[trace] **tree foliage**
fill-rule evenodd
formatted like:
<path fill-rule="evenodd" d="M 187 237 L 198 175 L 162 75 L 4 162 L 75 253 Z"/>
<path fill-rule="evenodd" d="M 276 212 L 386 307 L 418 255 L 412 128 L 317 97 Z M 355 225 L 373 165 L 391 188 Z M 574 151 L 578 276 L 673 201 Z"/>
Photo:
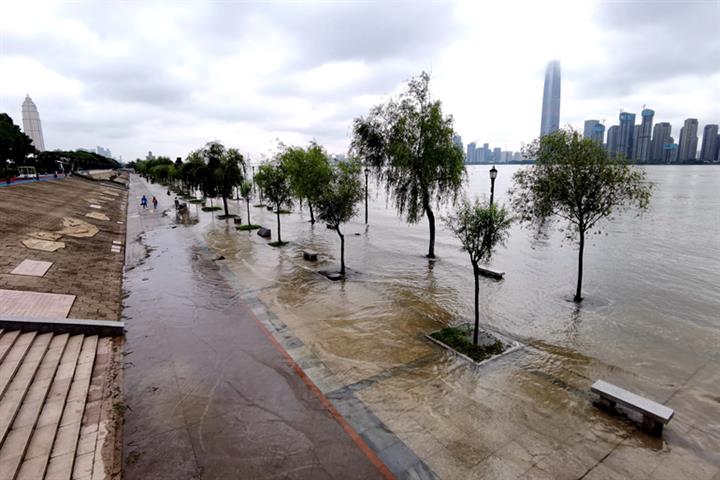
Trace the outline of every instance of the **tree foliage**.
<path fill-rule="evenodd" d="M 269 202 L 275 206 L 277 218 L 278 245 L 282 244 L 281 233 L 281 229 L 280 212 L 283 206 L 291 207 L 292 203 L 292 188 L 290 184 L 290 179 L 284 164 L 278 160 L 262 164 L 255 176 L 255 181 L 263 192 L 264 196 Z"/>
<path fill-rule="evenodd" d="M 330 178 L 315 199 L 318 211 L 318 216 L 335 230 L 341 239 L 341 275 L 345 277 L 344 244 L 344 237 L 340 228 L 341 224 L 348 221 L 357 214 L 358 203 L 363 199 L 364 189 L 360 176 L 361 166 L 357 161 L 340 162 L 332 168 Z"/>
<path fill-rule="evenodd" d="M 223 202 L 225 216 L 229 215 L 227 199 L 232 197 L 234 188 L 242 183 L 244 176 L 245 161 L 243 155 L 235 148 L 226 149 L 220 142 L 208 142 L 204 147 L 188 154 L 187 160 L 181 169 L 180 177 L 192 185 L 202 190 L 204 196 L 212 198 L 220 196 Z"/>
<path fill-rule="evenodd" d="M 0 168 L 4 168 L 7 163 L 14 163 L 17 165 L 25 165 L 24 161 L 30 155 L 36 153 L 35 149 L 30 138 L 20 130 L 19 126 L 15 125 L 12 118 L 3 112 L 0 116 Z"/>
<path fill-rule="evenodd" d="M 297 147 L 287 147 L 280 155 L 280 159 L 288 173 L 293 194 L 298 199 L 307 201 L 311 217 L 311 223 L 315 224 L 314 207 L 324 187 L 330 179 L 332 172 L 326 151 L 314 141 L 307 148 Z"/>
<path fill-rule="evenodd" d="M 577 289 L 574 299 L 579 303 L 582 299 L 583 258 L 586 233 L 600 233 L 603 219 L 612 219 L 613 215 L 634 208 L 644 210 L 648 206 L 653 186 L 646 179 L 645 171 L 627 163 L 622 159 L 609 156 L 601 146 L 587 139 L 583 139 L 579 133 L 571 129 L 557 131 L 537 139 L 525 148 L 524 156 L 535 159 L 535 164 L 514 174 L 514 185 L 510 191 L 512 206 L 522 222 L 537 227 L 539 232 L 549 227 L 553 220 L 560 220 L 564 223 L 563 230 L 567 239 L 578 242 L 579 248 Z"/>
<path fill-rule="evenodd" d="M 250 217 L 250 203 L 252 192 L 252 184 L 249 180 L 245 180 L 239 185 L 240 195 L 244 200 L 246 204 L 247 212 L 247 224 L 250 225 L 252 224 Z"/>
<path fill-rule="evenodd" d="M 408 222 L 415 223 L 427 215 L 430 229 L 429 258 L 434 258 L 435 222 L 433 203 L 439 205 L 448 201 L 455 202 L 462 187 L 465 172 L 463 151 L 453 141 L 454 133 L 452 116 L 443 116 L 440 101 L 431 99 L 429 88 L 429 75 L 424 72 L 419 76 L 410 80 L 406 90 L 396 99 L 391 99 L 385 104 L 374 107 L 367 116 L 354 119 L 352 149 L 375 173 L 379 181 L 384 180 L 387 192 L 401 215 L 405 215 Z"/>
<path fill-rule="evenodd" d="M 455 235 L 461 241 L 462 247 L 469 255 L 473 269 L 475 292 L 475 327 L 473 335 L 473 344 L 478 346 L 479 318 L 479 285 L 480 263 L 488 261 L 491 257 L 496 247 L 504 244 L 508 237 L 511 224 L 513 220 L 505 208 L 496 204 L 480 202 L 477 198 L 473 203 L 464 198 L 454 214 L 445 219 L 446 225 Z"/>

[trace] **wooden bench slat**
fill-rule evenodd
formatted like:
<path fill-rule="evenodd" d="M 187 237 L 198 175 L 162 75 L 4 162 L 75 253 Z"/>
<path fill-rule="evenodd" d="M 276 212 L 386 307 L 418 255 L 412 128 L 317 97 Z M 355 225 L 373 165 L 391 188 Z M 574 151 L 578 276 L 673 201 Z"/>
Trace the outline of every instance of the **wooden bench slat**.
<path fill-rule="evenodd" d="M 640 396 L 616 386 L 602 380 L 598 380 L 591 386 L 591 391 L 597 394 L 628 407 L 641 412 L 663 423 L 668 423 L 674 414 L 674 410 L 656 402 Z"/>

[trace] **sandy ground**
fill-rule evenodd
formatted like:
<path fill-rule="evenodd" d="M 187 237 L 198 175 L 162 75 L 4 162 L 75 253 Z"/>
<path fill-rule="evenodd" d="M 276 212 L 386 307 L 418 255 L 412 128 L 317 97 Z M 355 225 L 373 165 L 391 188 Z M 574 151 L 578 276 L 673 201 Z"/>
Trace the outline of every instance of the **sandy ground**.
<path fill-rule="evenodd" d="M 75 178 L 25 184 L 1 188 L 0 193 L 0 288 L 75 295 L 76 299 L 69 313 L 69 318 L 80 318 L 106 320 L 118 320 L 120 316 L 120 304 L 123 258 L 123 254 L 110 252 L 114 241 L 124 241 L 127 192 L 121 187 Z M 65 243 L 65 248 L 52 252 L 29 249 L 22 244 L 32 232 L 45 231 L 53 232 L 63 229 L 63 217 L 71 217 L 83 220 L 97 227 L 99 231 L 94 237 L 82 238 L 64 236 L 58 240 Z M 54 262 L 44 277 L 13 275 L 9 273 L 25 259 Z M 97 220 L 84 216 L 90 212 L 104 213 L 110 220 Z M 104 193 L 104 191 L 115 191 L 117 196 Z M 101 208 L 90 208 L 91 203 Z"/>

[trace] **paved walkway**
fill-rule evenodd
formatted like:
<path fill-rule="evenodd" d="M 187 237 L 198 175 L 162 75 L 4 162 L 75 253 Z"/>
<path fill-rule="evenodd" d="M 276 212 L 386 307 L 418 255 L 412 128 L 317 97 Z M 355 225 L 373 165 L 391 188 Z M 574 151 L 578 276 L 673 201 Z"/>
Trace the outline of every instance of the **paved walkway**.
<path fill-rule="evenodd" d="M 246 478 L 366 479 L 392 477 L 384 466 L 260 325 L 251 310 L 225 281 L 205 248 L 197 244 L 193 234 L 182 225 L 172 228 L 162 215 L 163 204 L 170 205 L 171 199 L 163 191 L 134 177 L 131 183 L 128 222 L 128 267 L 125 286 L 128 293 L 124 312 L 127 328 L 125 387 L 127 406 L 125 429 L 125 475 L 127 479 Z M 159 211 L 137 209 L 138 199 L 142 194 L 158 196 L 161 204 Z M 142 244 L 152 249 L 145 254 Z M 142 243 L 135 240 L 142 234 Z"/>

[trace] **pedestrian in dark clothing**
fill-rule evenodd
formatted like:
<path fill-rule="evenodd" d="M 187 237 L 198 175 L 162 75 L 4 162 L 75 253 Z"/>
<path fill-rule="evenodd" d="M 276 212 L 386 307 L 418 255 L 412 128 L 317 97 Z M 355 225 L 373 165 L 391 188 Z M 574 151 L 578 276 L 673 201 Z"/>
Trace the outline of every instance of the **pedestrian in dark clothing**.
<path fill-rule="evenodd" d="M 156 197 L 154 196 L 153 195 L 152 202 L 155 210 L 156 208 L 157 210 L 158 201 Z"/>
<path fill-rule="evenodd" d="M 143 209 L 145 209 L 147 206 L 147 199 L 145 195 L 143 195 L 140 203 Z"/>

